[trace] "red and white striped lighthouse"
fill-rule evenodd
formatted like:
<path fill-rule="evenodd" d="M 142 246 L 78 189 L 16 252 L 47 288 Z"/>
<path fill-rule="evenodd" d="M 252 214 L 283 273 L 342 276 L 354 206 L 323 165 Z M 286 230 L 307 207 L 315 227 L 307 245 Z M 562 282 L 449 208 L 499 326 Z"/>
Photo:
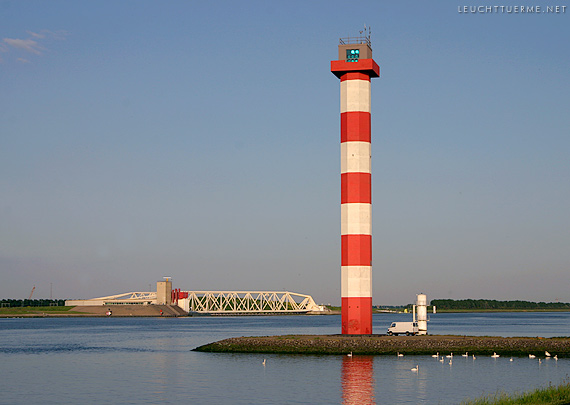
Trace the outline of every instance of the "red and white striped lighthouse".
<path fill-rule="evenodd" d="M 370 78 L 379 76 L 379 67 L 372 58 L 369 31 L 364 36 L 353 38 L 342 38 L 338 47 L 338 60 L 331 61 L 331 72 L 340 79 L 341 151 L 341 285 L 342 311 L 342 334 L 372 334 L 372 265 L 371 208 L 371 94 Z"/>

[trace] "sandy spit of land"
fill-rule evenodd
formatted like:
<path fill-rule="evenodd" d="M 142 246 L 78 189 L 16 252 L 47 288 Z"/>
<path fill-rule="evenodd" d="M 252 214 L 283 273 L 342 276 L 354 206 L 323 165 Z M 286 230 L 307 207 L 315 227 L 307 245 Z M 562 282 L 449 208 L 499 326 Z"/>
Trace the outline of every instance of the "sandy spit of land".
<path fill-rule="evenodd" d="M 547 350 L 552 356 L 565 357 L 570 357 L 570 337 L 552 338 L 526 337 L 487 337 L 436 335 L 418 336 L 353 335 L 287 335 L 282 336 L 248 337 L 231 338 L 209 344 L 199 347 L 193 350 L 204 352 L 265 353 L 294 354 L 346 354 L 352 352 L 356 354 L 378 355 L 413 354 L 421 355 L 430 354 L 448 354 L 453 353 L 456 357 L 467 352 L 471 355 L 491 355 L 495 352 L 502 356 L 527 356 L 531 354 L 544 358 Z"/>

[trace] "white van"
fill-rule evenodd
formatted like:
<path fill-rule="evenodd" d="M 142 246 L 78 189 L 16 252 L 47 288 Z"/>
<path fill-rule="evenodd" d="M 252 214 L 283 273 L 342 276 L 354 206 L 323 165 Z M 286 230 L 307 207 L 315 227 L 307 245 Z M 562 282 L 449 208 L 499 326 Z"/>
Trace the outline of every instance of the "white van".
<path fill-rule="evenodd" d="M 416 335 L 418 332 L 418 322 L 393 322 L 388 329 L 388 335 L 393 335 L 406 334 L 407 336 L 412 335 Z"/>

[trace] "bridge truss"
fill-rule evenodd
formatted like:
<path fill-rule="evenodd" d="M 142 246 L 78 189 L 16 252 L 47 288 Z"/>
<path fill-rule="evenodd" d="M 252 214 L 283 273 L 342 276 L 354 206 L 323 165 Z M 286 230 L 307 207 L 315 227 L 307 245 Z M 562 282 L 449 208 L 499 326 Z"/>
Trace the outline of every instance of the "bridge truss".
<path fill-rule="evenodd" d="M 66 300 L 66 305 L 73 306 L 79 305 L 80 306 L 118 305 L 125 305 L 140 304 L 147 305 L 156 304 L 157 298 L 156 292 L 129 292 L 127 293 L 119 294 L 83 300 Z"/>
<path fill-rule="evenodd" d="M 188 312 L 192 313 L 215 314 L 258 314 L 281 313 L 304 313 L 316 311 L 322 312 L 323 308 L 315 303 L 311 296 L 307 295 L 289 292 L 280 292 L 258 291 L 254 292 L 236 291 L 188 291 Z"/>
<path fill-rule="evenodd" d="M 107 302 L 117 302 L 138 303 L 145 302 L 152 303 L 156 302 L 156 292 L 130 292 L 126 293 L 97 298 L 93 300 L 101 300 Z"/>

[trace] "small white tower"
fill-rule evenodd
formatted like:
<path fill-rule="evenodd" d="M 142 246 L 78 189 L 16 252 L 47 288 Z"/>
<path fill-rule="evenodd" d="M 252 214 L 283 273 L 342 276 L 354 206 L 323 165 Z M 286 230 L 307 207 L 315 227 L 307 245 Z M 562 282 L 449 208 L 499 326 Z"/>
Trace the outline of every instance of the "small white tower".
<path fill-rule="evenodd" d="M 421 335 L 427 335 L 427 296 L 422 293 L 419 294 L 417 294 L 417 302 L 416 300 L 417 312 L 418 334 Z"/>

